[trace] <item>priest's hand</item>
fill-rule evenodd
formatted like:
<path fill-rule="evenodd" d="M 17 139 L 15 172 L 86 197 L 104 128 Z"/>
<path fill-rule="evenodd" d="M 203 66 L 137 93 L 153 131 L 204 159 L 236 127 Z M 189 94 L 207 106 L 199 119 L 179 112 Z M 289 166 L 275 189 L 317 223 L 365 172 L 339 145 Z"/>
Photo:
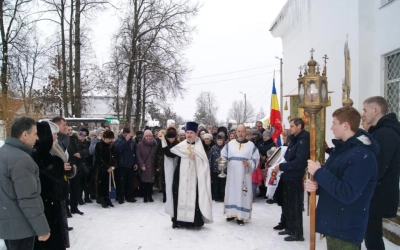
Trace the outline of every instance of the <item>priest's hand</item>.
<path fill-rule="evenodd" d="M 195 160 L 195 155 L 192 151 L 189 155 L 189 157 L 191 160 Z"/>
<path fill-rule="evenodd" d="M 306 161 L 308 162 L 308 169 L 307 171 L 312 175 L 314 175 L 316 171 L 320 168 L 321 168 L 321 164 L 318 162 L 313 161 L 311 160 Z"/>
<path fill-rule="evenodd" d="M 247 161 L 242 161 L 242 162 L 244 166 L 245 167 L 249 167 L 250 165 L 251 164 Z"/>
<path fill-rule="evenodd" d="M 146 171 L 146 167 L 144 165 L 142 168 L 142 171 Z"/>
<path fill-rule="evenodd" d="M 113 171 L 113 168 L 111 167 L 107 169 L 107 172 L 110 173 Z"/>
<path fill-rule="evenodd" d="M 308 180 L 307 178 L 305 187 L 306 191 L 311 192 L 315 192 L 318 188 L 318 183 L 315 181 L 313 181 L 309 179 Z"/>

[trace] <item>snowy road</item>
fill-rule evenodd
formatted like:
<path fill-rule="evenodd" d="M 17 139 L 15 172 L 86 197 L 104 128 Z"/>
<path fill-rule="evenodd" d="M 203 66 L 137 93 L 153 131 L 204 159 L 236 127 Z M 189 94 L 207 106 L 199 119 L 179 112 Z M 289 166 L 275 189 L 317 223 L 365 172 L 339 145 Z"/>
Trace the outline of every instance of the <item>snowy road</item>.
<path fill-rule="evenodd" d="M 234 222 L 226 222 L 223 213 L 223 204 L 213 202 L 214 223 L 205 225 L 201 230 L 172 229 L 169 216 L 164 213 L 164 207 L 161 194 L 154 190 L 155 203 L 144 203 L 140 200 L 135 204 L 127 203 L 120 205 L 114 201 L 115 208 L 103 209 L 97 204 L 86 204 L 78 208 L 86 214 L 84 216 L 74 215 L 68 222 L 75 229 L 70 232 L 71 250 L 131 250 L 138 249 L 145 250 L 166 249 L 185 249 L 196 250 L 201 249 L 214 250 L 233 249 L 244 250 L 273 249 L 278 250 L 282 249 L 301 250 L 309 249 L 309 218 L 304 212 L 304 235 L 306 240 L 302 242 L 285 242 L 272 227 L 276 225 L 280 217 L 280 206 L 266 204 L 264 199 L 258 199 L 253 205 L 252 221 L 241 228 Z M 326 249 L 325 239 L 320 240 L 317 233 L 317 249 Z M 399 247 L 385 240 L 386 250 L 399 250 Z M 5 249 L 3 241 L 0 242 L 0 250 Z"/>

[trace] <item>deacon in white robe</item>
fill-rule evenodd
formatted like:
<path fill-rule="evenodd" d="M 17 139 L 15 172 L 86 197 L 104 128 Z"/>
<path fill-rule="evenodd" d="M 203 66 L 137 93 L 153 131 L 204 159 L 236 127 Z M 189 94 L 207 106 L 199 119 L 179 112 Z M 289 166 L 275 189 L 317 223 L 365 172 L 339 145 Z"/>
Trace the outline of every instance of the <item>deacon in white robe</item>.
<path fill-rule="evenodd" d="M 244 225 L 244 221 L 248 222 L 251 218 L 252 202 L 252 174 L 258 164 L 260 157 L 257 147 L 252 142 L 247 140 L 245 137 L 246 130 L 244 124 L 237 125 L 236 133 L 237 139 L 231 141 L 221 150 L 221 157 L 228 161 L 227 170 L 227 179 L 225 193 L 225 203 L 224 212 L 227 217 L 227 221 L 233 221 L 236 217 L 238 225 Z"/>
<path fill-rule="evenodd" d="M 200 227 L 207 223 L 213 223 L 212 212 L 212 208 L 210 168 L 209 169 L 208 159 L 201 141 L 196 135 L 198 124 L 193 122 L 186 123 L 186 139 L 170 149 L 170 154 L 165 152 L 168 157 L 173 157 L 174 155 L 178 157 L 178 163 L 173 173 L 172 193 L 173 201 L 173 216 L 172 221 L 173 223 L 172 228 L 185 227 Z M 172 176 L 166 167 L 165 172 L 165 176 Z M 163 149 L 169 150 L 165 146 L 163 142 Z M 162 141 L 166 139 L 159 137 Z M 169 168 L 169 171 L 174 168 Z M 169 199 L 167 195 L 167 200 Z"/>

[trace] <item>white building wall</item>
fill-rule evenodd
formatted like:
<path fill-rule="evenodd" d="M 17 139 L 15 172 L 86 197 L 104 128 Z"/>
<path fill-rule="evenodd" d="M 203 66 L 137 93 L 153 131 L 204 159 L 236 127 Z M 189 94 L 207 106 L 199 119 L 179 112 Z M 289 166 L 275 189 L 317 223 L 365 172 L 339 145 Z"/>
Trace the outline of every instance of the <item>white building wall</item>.
<path fill-rule="evenodd" d="M 331 94 L 332 106 L 327 109 L 327 140 L 333 139 L 330 127 L 332 122 L 331 113 L 336 109 L 342 106 L 342 80 L 344 76 L 344 46 L 347 35 L 351 59 L 351 97 L 354 102 L 354 107 L 362 113 L 362 101 L 368 97 L 375 95 L 384 95 L 383 79 L 384 55 L 400 48 L 400 0 L 396 0 L 381 8 L 380 1 L 372 0 L 361 0 L 357 1 L 337 0 L 333 1 L 323 0 L 299 0 L 308 2 L 309 10 L 308 22 L 299 27 L 292 27 L 288 30 L 272 29 L 272 35 L 282 38 L 284 61 L 283 77 L 284 81 L 284 94 L 297 94 L 297 80 L 299 72 L 298 68 L 309 60 L 310 56 L 309 49 L 315 48 L 314 59 L 323 66 L 322 55 L 327 54 L 329 58 L 327 65 L 327 74 L 330 91 L 335 91 Z M 286 118 L 290 113 L 284 110 L 283 115 L 285 127 L 289 126 Z M 291 18 L 287 16 L 283 18 Z"/>

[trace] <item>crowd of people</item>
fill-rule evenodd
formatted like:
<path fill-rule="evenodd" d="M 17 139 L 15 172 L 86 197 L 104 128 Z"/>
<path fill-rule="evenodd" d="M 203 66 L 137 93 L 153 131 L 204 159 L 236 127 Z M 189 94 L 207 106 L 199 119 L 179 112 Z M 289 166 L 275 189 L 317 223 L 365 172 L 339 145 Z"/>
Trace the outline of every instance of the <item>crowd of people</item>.
<path fill-rule="evenodd" d="M 326 148 L 329 157 L 324 165 L 310 160 L 310 134 L 305 129 L 305 122 L 300 118 L 290 119 L 290 129 L 282 132 L 283 145 L 287 147 L 283 162 L 273 166 L 269 164 L 269 159 L 277 147 L 272 138 L 273 130 L 265 129 L 259 120 L 253 129 L 240 124 L 234 129 L 187 122 L 184 127 L 176 128 L 174 120 L 169 120 L 165 128 L 149 128 L 133 133 L 130 128 L 124 128 L 116 134 L 107 126 L 91 131 L 84 127 L 75 132 L 62 117 L 37 122 L 29 117 L 16 118 L 12 124 L 11 135 L 0 150 L 1 161 L 0 166 L 0 202 L 5 209 L 0 215 L 0 238 L 5 239 L 7 249 L 65 249 L 70 246 L 68 220 L 71 216 L 84 216 L 82 205 L 96 202 L 103 208 L 114 207 L 113 201 L 120 203 L 134 203 L 143 198 L 143 203 L 154 202 L 153 192 L 162 192 L 166 213 L 171 216 L 172 228 L 200 228 L 206 223 L 213 223 L 212 202 L 223 202 L 227 222 L 235 221 L 240 227 L 251 220 L 253 202 L 256 196 L 266 198 L 266 172 L 270 166 L 274 174 L 281 173 L 274 197 L 265 201 L 270 204 L 277 203 L 282 209 L 280 221 L 274 228 L 287 241 L 304 241 L 303 226 L 304 193 L 317 191 L 319 197 L 315 229 L 326 236 L 328 249 L 358 249 L 364 239 L 367 249 L 384 249 L 382 237 L 382 219 L 396 216 L 399 197 L 400 141 L 400 124 L 395 115 L 388 112 L 386 100 L 381 97 L 371 97 L 365 101 L 362 115 L 353 107 L 343 107 L 333 113 L 333 148 Z M 308 180 L 304 183 L 306 171 L 314 176 L 314 180 Z M 360 120 L 364 129 L 360 129 Z M 225 168 L 221 162 L 226 162 Z"/>

